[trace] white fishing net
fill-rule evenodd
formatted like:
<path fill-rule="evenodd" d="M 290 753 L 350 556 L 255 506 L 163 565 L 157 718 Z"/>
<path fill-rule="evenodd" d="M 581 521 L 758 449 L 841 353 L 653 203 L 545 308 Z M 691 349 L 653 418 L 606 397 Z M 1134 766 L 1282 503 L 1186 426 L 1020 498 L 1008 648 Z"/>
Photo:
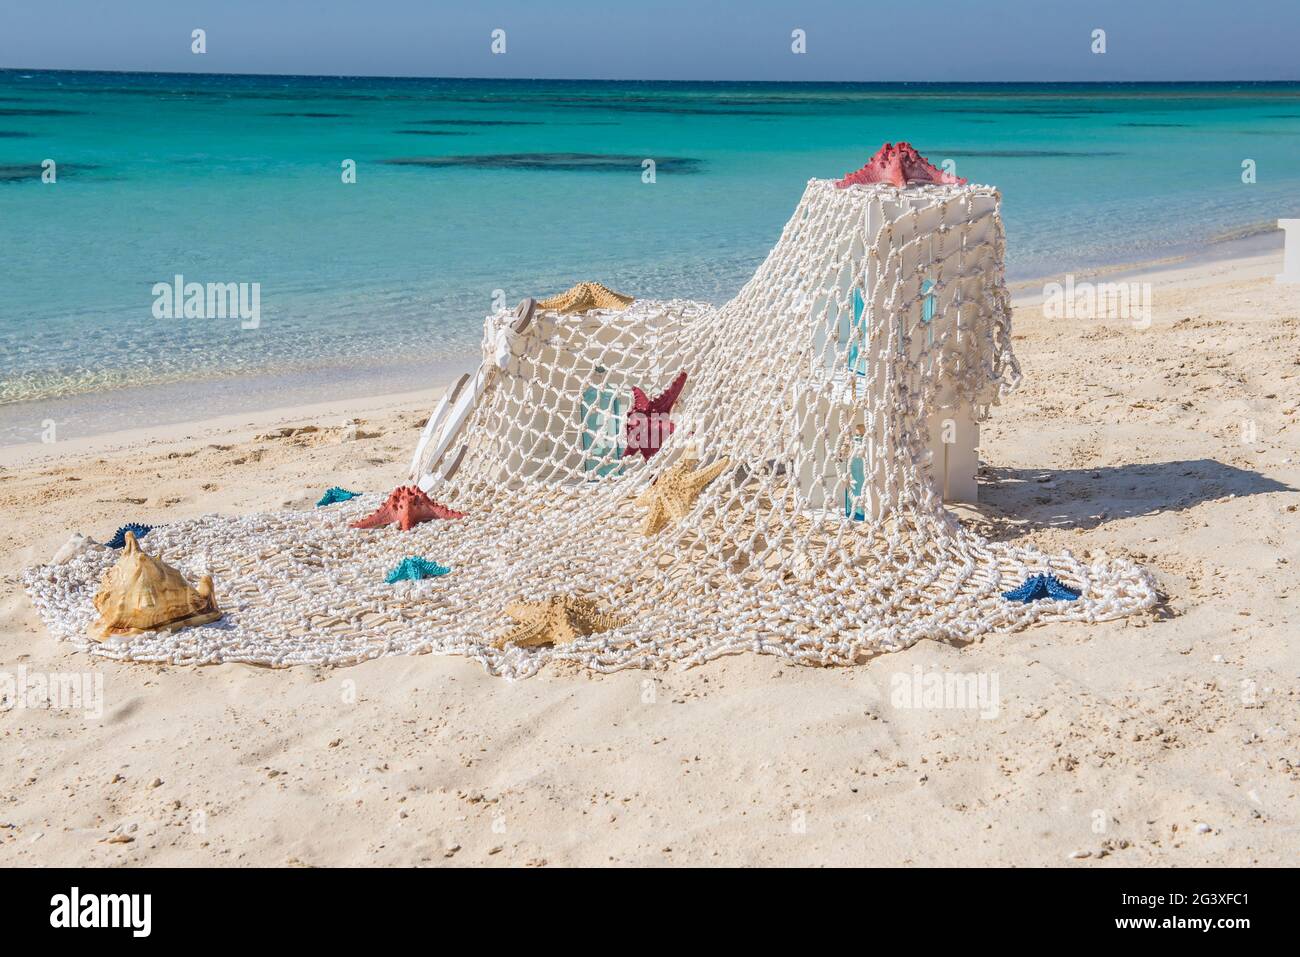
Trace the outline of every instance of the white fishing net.
<path fill-rule="evenodd" d="M 1045 554 L 1026 545 L 990 542 L 967 530 L 943 505 L 944 492 L 972 483 L 976 423 L 1016 381 L 997 192 L 989 187 L 836 186 L 814 179 L 770 255 L 736 297 L 717 310 L 699 303 L 639 301 L 627 309 L 564 315 L 541 311 L 519 332 L 510 313 L 488 318 L 482 367 L 432 418 L 412 467 L 433 498 L 468 517 L 366 531 L 348 528 L 384 500 L 378 492 L 314 511 L 194 519 L 157 528 L 140 545 L 194 577 L 210 572 L 225 617 L 210 625 L 88 643 L 97 580 L 117 555 L 98 549 L 27 573 L 27 590 L 53 632 L 97 654 L 139 661 L 343 664 L 387 654 L 456 653 L 479 659 L 493 674 L 524 676 L 559 658 L 600 670 L 698 663 L 745 649 L 818 664 L 847 664 L 927 638 L 962 641 L 1044 619 L 1101 620 L 1151 607 L 1157 599 L 1150 577 L 1129 561 Z M 589 600 L 623 624 L 558 645 L 495 647 L 519 622 L 505 611 L 514 602 L 542 603 L 559 595 Z M 722 470 L 656 534 L 645 535 L 646 493 L 658 477 L 687 458 Z M 657 453 L 625 455 L 635 424 L 633 386 L 655 399 L 683 371 L 687 381 L 671 411 L 654 419 Z M 1051 573 L 1081 596 L 1021 603 L 1002 596 L 1037 573 Z M 450 566 L 450 575 L 389 585 L 384 574 L 411 555 Z"/>

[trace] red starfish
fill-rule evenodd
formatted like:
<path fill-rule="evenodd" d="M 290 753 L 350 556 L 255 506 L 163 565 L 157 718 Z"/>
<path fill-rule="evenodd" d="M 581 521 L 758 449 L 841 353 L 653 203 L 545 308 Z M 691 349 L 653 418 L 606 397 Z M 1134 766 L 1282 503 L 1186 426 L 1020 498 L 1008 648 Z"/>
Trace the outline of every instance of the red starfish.
<path fill-rule="evenodd" d="M 963 185 L 968 181 L 937 169 L 906 142 L 899 142 L 896 146 L 887 142 L 860 170 L 848 174 L 835 184 L 841 189 L 855 184 L 878 183 L 888 183 L 896 187 L 903 187 L 911 183 L 955 185 Z"/>
<path fill-rule="evenodd" d="M 457 519 L 465 517 L 464 513 L 455 511 L 432 500 L 416 486 L 400 486 L 392 492 L 381 507 L 369 516 L 352 524 L 352 528 L 369 529 L 384 526 L 395 522 L 401 531 L 407 531 L 416 524 L 435 519 Z"/>
<path fill-rule="evenodd" d="M 686 382 L 686 372 L 682 371 L 662 394 L 652 400 L 639 388 L 633 387 L 633 406 L 627 417 L 624 456 L 639 453 L 647 460 L 659 449 L 662 440 L 672 433 L 675 425 L 667 417 Z"/>

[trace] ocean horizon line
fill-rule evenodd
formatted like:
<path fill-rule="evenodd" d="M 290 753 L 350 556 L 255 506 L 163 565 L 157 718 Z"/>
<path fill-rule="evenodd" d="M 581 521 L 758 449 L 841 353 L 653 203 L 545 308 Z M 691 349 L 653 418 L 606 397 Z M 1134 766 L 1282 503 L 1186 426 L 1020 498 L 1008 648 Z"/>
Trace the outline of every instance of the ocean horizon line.
<path fill-rule="evenodd" d="M 1011 79 L 969 81 L 965 80 L 819 80 L 797 79 L 783 80 L 734 78 L 720 79 L 641 79 L 626 77 L 574 77 L 540 76 L 521 77 L 396 74 L 267 73 L 263 72 L 96 69 L 73 69 L 50 67 L 16 67 L 0 66 L 0 73 L 51 73 L 81 75 L 92 75 L 291 79 L 314 80 L 360 80 L 459 81 L 517 83 L 523 82 L 588 84 L 593 83 L 682 86 L 689 85 L 722 86 L 732 84 L 775 86 L 828 87 L 1008 87 L 1019 86 L 1074 87 L 1092 90 L 1107 87 L 1142 87 L 1290 85 L 1300 87 L 1300 78 L 1203 79 L 1153 80 L 1130 79 L 1086 80 Z"/>

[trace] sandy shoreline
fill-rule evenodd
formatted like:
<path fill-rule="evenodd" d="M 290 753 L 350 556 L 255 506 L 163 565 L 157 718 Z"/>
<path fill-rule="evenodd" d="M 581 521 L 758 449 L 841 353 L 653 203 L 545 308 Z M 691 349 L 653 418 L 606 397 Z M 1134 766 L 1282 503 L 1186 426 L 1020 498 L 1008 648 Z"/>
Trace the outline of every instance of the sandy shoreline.
<path fill-rule="evenodd" d="M 856 668 L 811 670 L 744 654 L 686 672 L 627 672 L 605 677 L 555 668 L 515 685 L 487 676 L 477 664 L 450 657 L 387 658 L 346 669 L 177 668 L 95 662 L 48 637 L 17 584 L 22 568 L 46 560 L 73 530 L 102 537 L 124 522 L 308 506 L 325 486 L 388 489 L 402 478 L 436 390 L 226 416 L 221 419 L 0 449 L 0 507 L 4 507 L 0 672 L 102 674 L 103 716 L 24 707 L 0 712 L 0 864 L 626 864 L 671 863 L 1137 865 L 1294 864 L 1300 847 L 1300 662 L 1294 639 L 1300 564 L 1300 285 L 1275 285 L 1279 254 L 1151 272 L 1153 326 L 1137 332 L 1128 320 L 1050 321 L 1030 294 L 1017 299 L 1015 344 L 1026 382 L 983 430 L 981 505 L 962 514 L 992 536 L 1075 550 L 1103 549 L 1147 563 L 1168 599 L 1157 615 L 1095 625 L 1053 623 L 959 648 L 927 642 Z M 998 685 L 996 716 L 970 709 L 907 707 L 896 694 L 917 672 L 981 674 Z M 341 442 L 343 420 L 359 419 L 361 437 Z"/>

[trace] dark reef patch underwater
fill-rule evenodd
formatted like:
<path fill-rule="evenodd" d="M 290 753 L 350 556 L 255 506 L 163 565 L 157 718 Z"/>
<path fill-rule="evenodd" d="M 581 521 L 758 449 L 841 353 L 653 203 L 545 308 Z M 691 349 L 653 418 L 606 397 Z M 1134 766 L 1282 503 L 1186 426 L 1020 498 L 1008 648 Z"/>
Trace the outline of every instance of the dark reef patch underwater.
<path fill-rule="evenodd" d="M 40 164 L 34 162 L 19 164 L 0 164 L 0 184 L 9 183 L 17 183 L 27 181 L 41 181 L 43 170 Z M 96 170 L 101 168 L 93 164 L 79 164 L 75 166 L 61 164 L 56 168 L 59 179 L 69 176 L 75 176 L 87 170 Z"/>
<path fill-rule="evenodd" d="M 1082 157 L 1108 157 L 1126 155 L 1121 151 L 1074 151 L 1009 149 L 1001 150 L 958 150 L 934 150 L 934 154 L 949 157 L 1020 158 L 1059 158 Z"/>
<path fill-rule="evenodd" d="M 463 126 L 534 126 L 545 125 L 539 121 L 507 120 L 454 119 L 453 119 L 423 119 L 409 121 L 412 125 Z"/>
<path fill-rule="evenodd" d="M 392 131 L 394 134 L 405 135 L 440 136 L 463 136 L 470 135 L 468 132 L 460 130 L 422 130 L 400 129 Z"/>
<path fill-rule="evenodd" d="M 566 153 L 524 153 L 469 155 L 430 157 L 402 157 L 383 160 L 386 165 L 413 166 L 433 168 L 476 168 L 480 169 L 597 172 L 625 172 L 630 168 L 640 169 L 645 158 L 639 155 Z M 687 157 L 665 157 L 654 160 L 659 172 L 698 173 L 703 165 L 700 159 Z"/>
<path fill-rule="evenodd" d="M 87 114 L 81 111 L 45 108 L 28 108 L 0 107 L 0 116 L 19 116 L 42 117 L 65 116 L 82 116 Z"/>

